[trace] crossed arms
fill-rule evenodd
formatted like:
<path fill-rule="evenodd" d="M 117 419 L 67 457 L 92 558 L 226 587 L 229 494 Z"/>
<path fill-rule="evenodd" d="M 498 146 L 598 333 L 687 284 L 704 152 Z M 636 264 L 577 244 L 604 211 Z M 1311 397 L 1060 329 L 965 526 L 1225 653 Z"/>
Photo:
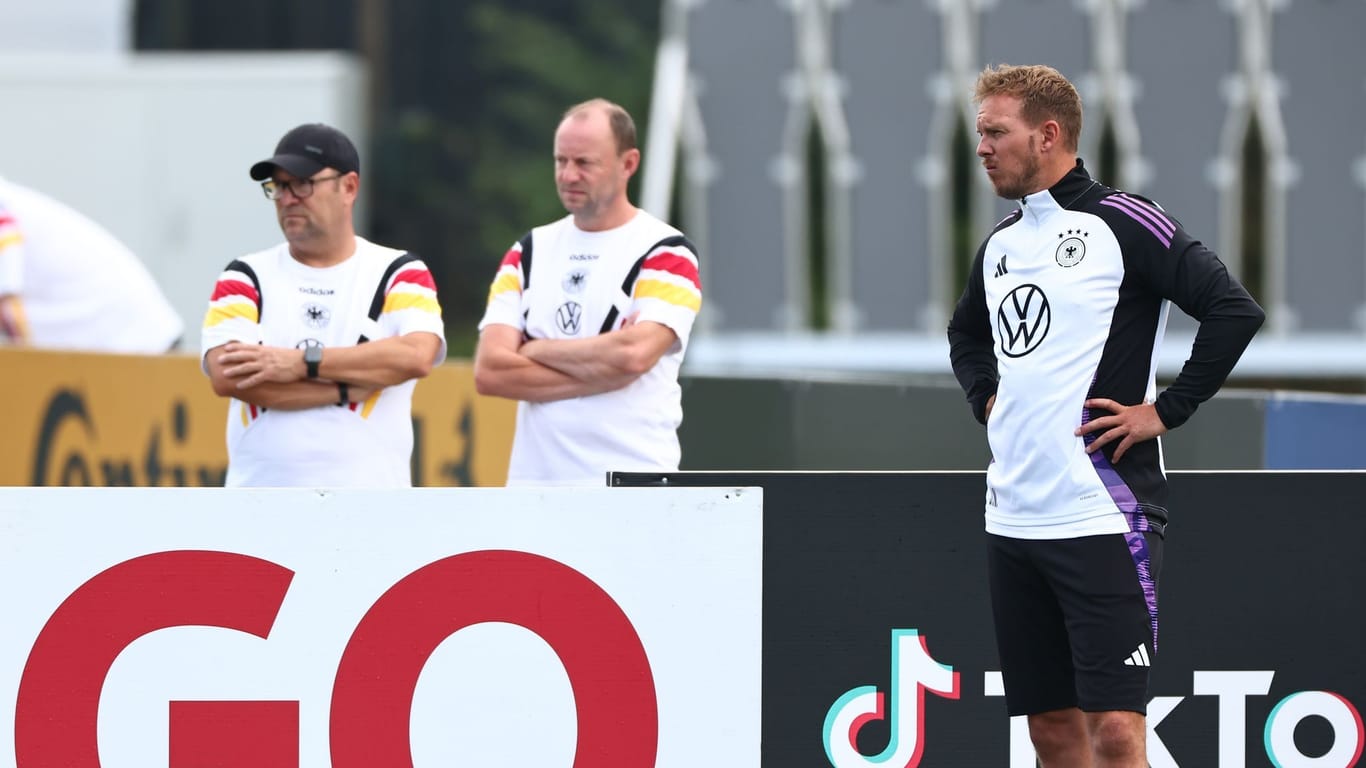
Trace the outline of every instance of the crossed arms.
<path fill-rule="evenodd" d="M 283 410 L 295 410 L 335 404 L 339 401 L 338 381 L 348 383 L 350 402 L 361 402 L 378 390 L 429 374 L 441 346 L 440 338 L 431 332 L 412 332 L 405 335 L 377 340 L 353 346 L 327 347 L 319 367 L 318 379 L 308 379 L 302 350 L 236 342 L 230 342 L 211 349 L 205 356 L 205 365 L 216 394 L 237 399 L 258 406 Z"/>
<path fill-rule="evenodd" d="M 474 364 L 476 390 L 481 394 L 534 402 L 547 402 L 604 393 L 625 387 L 650 370 L 677 341 L 677 335 L 670 327 L 652 321 L 628 322 L 623 327 L 600 335 L 579 339 L 536 339 L 525 341 L 521 330 L 509 325 L 489 324 L 481 333 Z"/>

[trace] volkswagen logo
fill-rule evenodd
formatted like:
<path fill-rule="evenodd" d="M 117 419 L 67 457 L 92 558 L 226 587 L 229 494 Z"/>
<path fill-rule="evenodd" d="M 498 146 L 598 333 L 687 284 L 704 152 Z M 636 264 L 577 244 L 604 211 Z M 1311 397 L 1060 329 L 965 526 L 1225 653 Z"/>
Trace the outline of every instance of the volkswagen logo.
<path fill-rule="evenodd" d="M 1051 312 L 1049 303 L 1042 289 L 1034 284 L 1023 284 L 1011 291 L 1003 300 L 997 311 L 997 328 L 1003 354 L 1012 358 L 1023 357 L 1036 349 L 1047 335 L 1051 322 Z"/>
<path fill-rule="evenodd" d="M 567 335 L 576 335 L 580 328 L 582 312 L 582 307 L 578 302 L 569 301 L 560 306 L 556 313 L 556 320 L 560 330 Z"/>

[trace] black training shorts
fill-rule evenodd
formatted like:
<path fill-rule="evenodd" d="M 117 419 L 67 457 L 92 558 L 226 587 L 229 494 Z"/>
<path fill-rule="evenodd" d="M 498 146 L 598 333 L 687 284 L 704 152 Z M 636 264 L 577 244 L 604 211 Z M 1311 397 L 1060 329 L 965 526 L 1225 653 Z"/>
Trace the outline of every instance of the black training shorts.
<path fill-rule="evenodd" d="M 1154 532 L 1048 540 L 1015 539 L 988 534 L 988 567 L 996 636 L 1009 715 L 1027 715 L 1075 707 L 1090 712 L 1121 710 L 1146 713 L 1149 672 L 1155 655 L 1157 634 L 1157 582 L 1162 560 L 1162 536 Z"/>

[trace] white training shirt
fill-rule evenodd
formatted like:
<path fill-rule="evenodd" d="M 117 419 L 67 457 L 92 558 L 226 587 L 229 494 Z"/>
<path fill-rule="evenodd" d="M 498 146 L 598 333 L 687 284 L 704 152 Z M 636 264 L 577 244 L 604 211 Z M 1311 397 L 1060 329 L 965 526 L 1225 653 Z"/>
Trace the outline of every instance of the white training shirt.
<path fill-rule="evenodd" d="M 676 471 L 681 455 L 676 431 L 683 417 L 678 376 L 693 323 L 702 302 L 696 251 L 677 229 L 640 210 L 630 222 L 612 230 L 588 233 L 576 227 L 572 215 L 533 230 L 508 251 L 494 280 L 480 330 L 491 324 L 510 325 L 533 339 L 585 338 L 619 327 L 627 317 L 660 323 L 675 331 L 678 340 L 650 371 L 619 391 L 546 403 L 520 402 L 508 476 L 508 485 L 604 485 L 607 471 Z"/>
<path fill-rule="evenodd" d="M 209 350 L 232 341 L 291 348 L 313 339 L 326 347 L 354 346 L 362 335 L 372 341 L 417 332 L 432 332 L 443 339 L 434 364 L 443 362 L 446 352 L 441 312 L 431 274 L 421 260 L 357 237 L 354 256 L 329 268 L 312 268 L 293 259 L 286 243 L 230 263 L 217 281 L 203 326 L 201 362 Z M 331 405 L 300 410 L 268 410 L 232 398 L 226 423 L 229 464 L 226 486 L 281 487 L 410 487 L 412 446 L 411 401 L 416 379 L 380 390 L 364 402 L 344 407 Z M 375 322 L 368 316 L 382 280 L 384 284 L 381 314 Z"/>
<path fill-rule="evenodd" d="M 1128 406 L 1152 402 L 1166 427 L 1176 428 L 1217 391 L 1262 322 L 1262 311 L 1215 255 L 1152 202 L 1095 182 L 1080 165 L 1051 188 L 1024 197 L 1020 209 L 1000 223 L 979 249 L 949 328 L 952 364 L 979 421 L 985 421 L 992 454 L 984 505 L 986 530 L 994 535 L 1030 539 L 1057 539 L 1116 533 L 1139 533 L 1166 525 L 1168 492 L 1159 439 L 1134 443 L 1117 463 L 1111 459 L 1117 441 L 1088 454 L 1096 435 L 1076 436 L 1075 429 L 1110 412 L 1084 405 L 1089 398 L 1106 398 Z M 1201 322 L 1189 358 L 1176 380 L 1158 395 L 1155 382 L 1156 363 L 1171 302 Z M 996 399 L 988 421 L 984 415 L 985 402 L 993 393 Z"/>
<path fill-rule="evenodd" d="M 107 230 L 73 209 L 32 189 L 0 179 L 0 295 L 19 295 L 34 347 L 124 353 L 165 353 L 183 334 L 185 326 L 141 261 Z"/>

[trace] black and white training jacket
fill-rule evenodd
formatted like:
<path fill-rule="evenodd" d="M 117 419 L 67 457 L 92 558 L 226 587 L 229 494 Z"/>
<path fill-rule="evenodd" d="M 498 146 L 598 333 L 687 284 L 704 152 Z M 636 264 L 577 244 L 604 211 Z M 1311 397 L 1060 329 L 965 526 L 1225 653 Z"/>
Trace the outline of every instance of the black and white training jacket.
<path fill-rule="evenodd" d="M 986 424 L 993 460 L 987 472 L 986 528 L 989 533 L 1019 538 L 1048 539 L 1159 530 L 1166 524 L 1167 487 L 1158 439 L 1136 444 L 1115 464 L 1110 457 L 1117 441 L 1088 456 L 1084 447 L 1096 436 L 1076 437 L 1076 427 L 1110 412 L 1084 408 L 1085 399 L 1103 397 L 1128 405 L 1152 401 L 1167 428 L 1176 428 L 1218 390 L 1263 321 L 1264 312 L 1218 258 L 1150 200 L 1104 186 L 1090 177 L 1080 162 L 1052 188 L 1022 198 L 1021 207 L 996 226 L 979 249 L 948 329 L 952 366 L 978 421 Z M 1170 302 L 1201 322 L 1188 360 L 1170 386 L 1156 395 L 1156 366 Z M 986 401 L 996 395 L 989 423 L 985 419 Z"/>

